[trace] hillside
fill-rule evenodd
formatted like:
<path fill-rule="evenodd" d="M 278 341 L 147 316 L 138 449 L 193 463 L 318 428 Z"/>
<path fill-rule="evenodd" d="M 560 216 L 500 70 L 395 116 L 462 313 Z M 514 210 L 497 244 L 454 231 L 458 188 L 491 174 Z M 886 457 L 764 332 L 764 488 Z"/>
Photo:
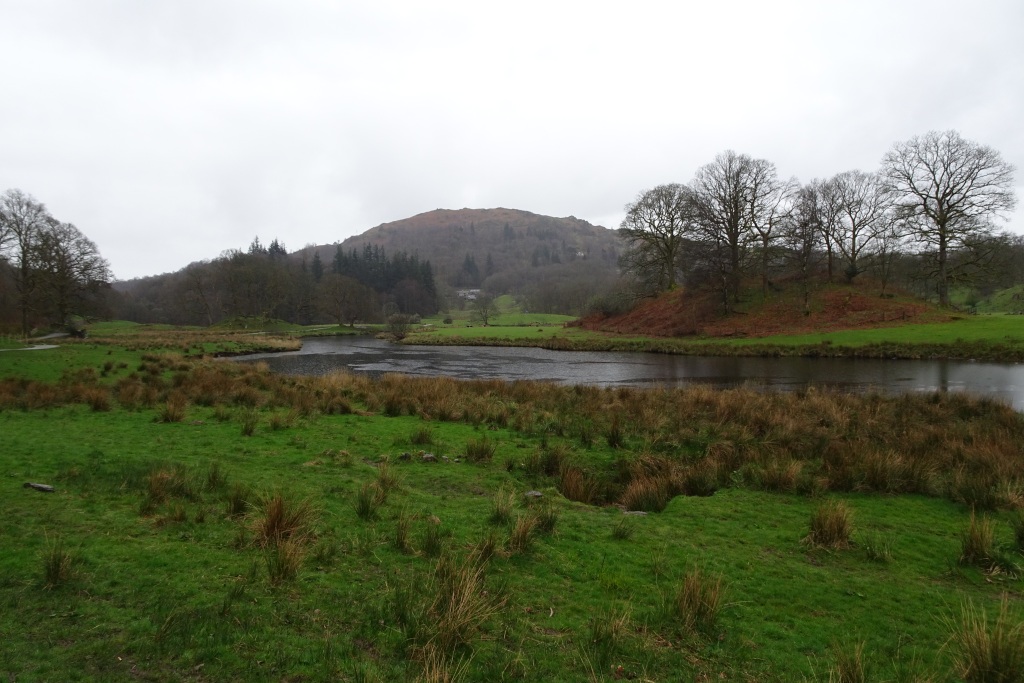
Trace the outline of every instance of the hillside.
<path fill-rule="evenodd" d="M 750 337 L 884 327 L 905 323 L 937 322 L 948 318 L 949 314 L 924 301 L 905 294 L 881 297 L 872 282 L 866 281 L 853 285 L 821 283 L 811 291 L 808 311 L 805 315 L 802 297 L 796 286 L 786 287 L 772 293 L 766 301 L 762 301 L 760 294 L 751 294 L 737 306 L 737 311 L 727 316 L 722 314 L 720 300 L 715 293 L 680 289 L 643 301 L 628 313 L 611 317 L 590 317 L 582 320 L 582 327 L 609 332 L 658 336 Z"/>
<path fill-rule="evenodd" d="M 497 294 L 510 293 L 522 296 L 529 301 L 532 308 L 552 312 L 578 313 L 584 304 L 617 277 L 617 263 L 622 244 L 616 232 L 574 217 L 556 218 L 513 209 L 484 209 L 436 210 L 377 226 L 335 245 L 319 245 L 303 251 L 317 250 L 325 268 L 329 268 L 337 248 L 360 251 L 367 245 L 380 245 L 390 254 L 404 251 L 430 261 L 440 288 L 485 288 Z"/>

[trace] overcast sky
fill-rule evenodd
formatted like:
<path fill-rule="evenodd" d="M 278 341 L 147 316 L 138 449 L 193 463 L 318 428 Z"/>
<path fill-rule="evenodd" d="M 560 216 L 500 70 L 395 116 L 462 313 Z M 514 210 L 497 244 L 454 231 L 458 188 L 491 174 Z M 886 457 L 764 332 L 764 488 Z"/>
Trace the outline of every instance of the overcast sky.
<path fill-rule="evenodd" d="M 1024 7 L 1022 0 L 659 2 L 508 2 L 269 0 L 0 0 L 0 189 L 21 188 L 94 240 L 119 279 L 164 273 L 247 246 L 257 234 L 265 244 L 277 237 L 292 251 L 310 243 L 330 244 L 379 224 L 439 208 L 513 208 L 618 227 L 624 205 L 655 184 L 690 181 L 697 169 L 727 149 L 767 159 L 802 182 L 851 169 L 874 170 L 891 144 L 931 130 L 957 129 L 966 138 L 991 146 L 1017 167 L 1018 194 L 1024 200 Z M 1024 233 L 1024 208 L 1003 226 Z"/>

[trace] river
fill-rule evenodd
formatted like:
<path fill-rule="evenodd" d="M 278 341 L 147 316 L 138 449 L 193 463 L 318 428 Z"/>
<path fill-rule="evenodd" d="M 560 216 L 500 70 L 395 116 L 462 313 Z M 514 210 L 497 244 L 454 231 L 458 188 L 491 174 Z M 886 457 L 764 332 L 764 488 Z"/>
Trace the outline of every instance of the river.
<path fill-rule="evenodd" d="M 901 360 L 679 356 L 648 353 L 551 351 L 546 349 L 466 346 L 449 347 L 397 345 L 370 337 L 323 337 L 305 339 L 301 351 L 241 356 L 237 360 L 266 362 L 272 370 L 286 374 L 323 375 L 342 369 L 377 374 L 390 372 L 426 376 L 445 375 L 463 379 L 542 380 L 566 384 L 587 384 L 601 386 L 682 386 L 699 382 L 722 388 L 747 384 L 773 390 L 796 390 L 813 385 L 851 391 L 877 390 L 887 392 L 963 391 L 995 398 L 1024 411 L 1024 364 L 1003 364 L 937 360 Z"/>

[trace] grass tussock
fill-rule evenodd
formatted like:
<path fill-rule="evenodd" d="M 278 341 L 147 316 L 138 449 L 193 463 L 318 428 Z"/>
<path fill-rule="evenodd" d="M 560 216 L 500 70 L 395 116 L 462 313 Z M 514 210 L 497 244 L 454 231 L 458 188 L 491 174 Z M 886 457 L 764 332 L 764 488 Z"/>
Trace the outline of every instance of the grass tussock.
<path fill-rule="evenodd" d="M 478 439 L 471 439 L 467 441 L 464 452 L 466 459 L 470 462 L 475 462 L 490 461 L 493 457 L 496 451 L 496 444 L 485 436 Z"/>
<path fill-rule="evenodd" d="M 356 514 L 361 519 L 369 521 L 377 518 L 381 507 L 386 503 L 388 495 L 387 490 L 381 487 L 379 483 L 375 481 L 363 483 L 358 489 L 353 503 Z"/>
<path fill-rule="evenodd" d="M 664 478 L 654 477 L 640 477 L 629 482 L 622 494 L 619 502 L 629 511 L 660 512 L 664 510 L 670 499 L 670 481 Z"/>
<path fill-rule="evenodd" d="M 710 574 L 694 567 L 682 577 L 672 601 L 672 615 L 687 630 L 710 636 L 715 628 L 724 606 L 725 591 L 722 576 Z"/>
<path fill-rule="evenodd" d="M 591 617 L 588 624 L 588 639 L 587 644 L 591 655 L 590 660 L 597 670 L 605 671 L 609 669 L 614 659 L 622 649 L 624 643 L 630 634 L 631 622 L 628 611 L 620 611 L 608 610 Z"/>
<path fill-rule="evenodd" d="M 529 514 L 518 516 L 510 533 L 506 547 L 509 553 L 514 555 L 527 553 L 532 548 L 538 528 L 539 520 L 535 515 Z"/>
<path fill-rule="evenodd" d="M 829 670 L 829 683 L 866 683 L 871 680 L 864 656 L 865 643 L 862 641 L 846 644 L 835 643 L 832 647 L 833 662 Z"/>
<path fill-rule="evenodd" d="M 493 496 L 491 502 L 491 511 L 488 519 L 491 524 L 500 525 L 507 525 L 513 521 L 514 513 L 517 499 L 514 491 L 504 488 L 500 488 Z"/>
<path fill-rule="evenodd" d="M 286 542 L 301 544 L 308 540 L 312 534 L 312 530 L 318 516 L 315 506 L 309 500 L 288 498 L 282 493 L 278 492 L 263 497 L 260 501 L 251 521 L 251 527 L 258 545 L 262 547 L 270 547 Z"/>
<path fill-rule="evenodd" d="M 276 586 L 288 581 L 294 580 L 298 574 L 305 556 L 305 545 L 298 539 L 282 539 L 265 549 L 265 559 L 268 577 L 270 584 Z"/>
<path fill-rule="evenodd" d="M 994 521 L 985 515 L 979 517 L 972 511 L 967 528 L 961 533 L 961 551 L 959 559 L 960 564 L 987 568 L 991 567 L 996 556 L 995 527 Z"/>
<path fill-rule="evenodd" d="M 77 561 L 77 556 L 66 548 L 62 539 L 58 538 L 46 546 L 41 555 L 42 573 L 42 586 L 47 589 L 54 589 L 68 582 L 74 578 Z"/>
<path fill-rule="evenodd" d="M 963 604 L 958 619 L 948 624 L 951 634 L 949 644 L 952 654 L 956 673 L 966 683 L 1007 683 L 1024 681 L 1024 622 L 1010 613 L 1008 598 L 1004 596 L 995 617 L 990 617 L 985 610 L 968 601 Z"/>
<path fill-rule="evenodd" d="M 810 545 L 814 547 L 836 549 L 849 547 L 853 530 L 853 512 L 843 500 L 831 499 L 817 506 L 812 514 L 810 522 L 810 532 L 805 541 Z"/>

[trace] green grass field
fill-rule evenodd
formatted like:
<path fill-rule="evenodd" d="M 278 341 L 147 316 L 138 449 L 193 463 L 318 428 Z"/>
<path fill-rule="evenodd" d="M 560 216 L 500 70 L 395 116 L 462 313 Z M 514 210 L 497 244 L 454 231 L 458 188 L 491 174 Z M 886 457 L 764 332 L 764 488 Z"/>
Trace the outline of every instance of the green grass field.
<path fill-rule="evenodd" d="M 959 651 L 954 639 L 965 603 L 984 608 L 991 619 L 1007 594 L 1012 625 L 1020 620 L 1024 421 L 997 404 L 954 396 L 916 397 L 773 396 L 751 392 L 602 390 L 430 379 L 336 377 L 314 380 L 274 377 L 261 368 L 199 359 L 175 346 L 162 352 L 126 337 L 122 343 L 70 343 L 56 350 L 0 352 L 0 456 L 7 486 L 0 558 L 0 673 L 13 680 L 180 680 L 509 681 L 842 680 L 860 665 L 877 681 L 956 681 Z M 852 511 L 851 534 L 829 547 L 811 533 L 811 517 L 827 502 L 841 501 Z M 994 528 L 980 555 L 966 552 L 972 506 Z M 25 482 L 51 484 L 56 494 L 21 488 Z M 1020 636 L 1008 648 L 1024 658 Z"/>

